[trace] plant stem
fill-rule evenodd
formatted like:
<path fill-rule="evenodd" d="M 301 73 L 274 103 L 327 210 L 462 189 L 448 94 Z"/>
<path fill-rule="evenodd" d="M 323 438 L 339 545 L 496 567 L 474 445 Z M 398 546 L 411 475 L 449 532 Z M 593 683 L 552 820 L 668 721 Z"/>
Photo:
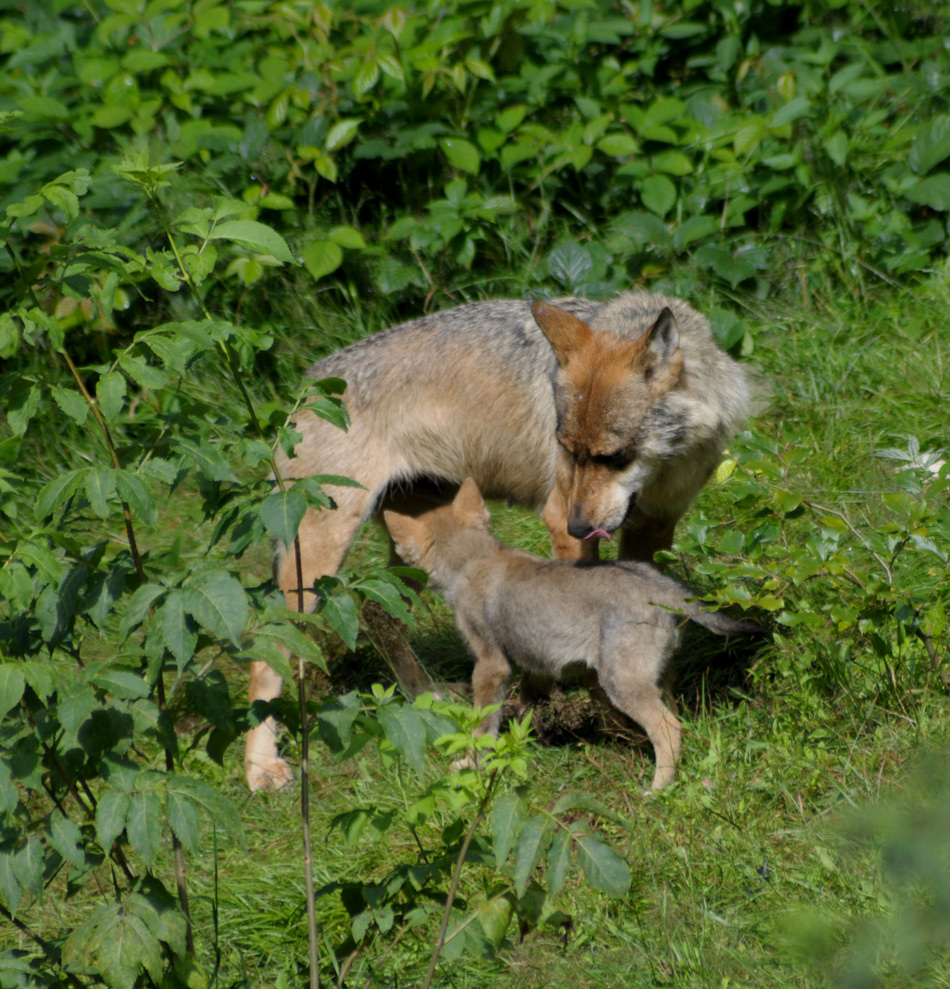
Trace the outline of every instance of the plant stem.
<path fill-rule="evenodd" d="M 310 989 L 319 989 L 320 983 L 318 946 L 319 942 L 319 930 L 316 917 L 309 804 L 309 748 L 310 734 L 307 713 L 305 669 L 303 658 L 298 657 L 298 697 L 301 731 L 301 815 L 308 931 Z M 297 585 L 297 607 L 299 612 L 303 613 L 303 585 L 301 552 L 299 538 L 295 537 L 294 545 Z"/>
<path fill-rule="evenodd" d="M 430 961 L 429 967 L 421 989 L 430 989 L 439 957 L 444 944 L 452 907 L 458 888 L 462 868 L 475 833 L 485 814 L 486 808 L 489 802 L 498 771 L 496 768 L 492 773 L 484 796 L 473 821 L 465 837 L 456 862 L 447 896 L 439 933 Z"/>

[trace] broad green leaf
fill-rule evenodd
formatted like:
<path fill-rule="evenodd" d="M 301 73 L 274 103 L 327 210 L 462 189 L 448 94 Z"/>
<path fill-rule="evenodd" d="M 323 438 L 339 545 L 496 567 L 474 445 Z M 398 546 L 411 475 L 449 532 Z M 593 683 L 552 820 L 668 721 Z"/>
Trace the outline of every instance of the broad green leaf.
<path fill-rule="evenodd" d="M 602 841 L 585 832 L 579 832 L 574 835 L 577 846 L 579 863 L 590 885 L 596 889 L 613 896 L 623 896 L 628 891 L 630 884 L 630 875 L 628 867 L 623 858 Z"/>
<path fill-rule="evenodd" d="M 150 689 L 148 683 L 139 675 L 128 670 L 112 669 L 107 668 L 96 672 L 89 678 L 89 682 L 106 690 L 115 696 L 121 698 L 138 698 L 148 696 Z"/>
<path fill-rule="evenodd" d="M 401 587 L 391 580 L 380 578 L 368 578 L 360 582 L 359 590 L 366 597 L 378 603 L 391 615 L 407 625 L 412 626 L 413 622 L 412 614 L 409 609 L 404 594 L 411 593 L 409 588 Z"/>
<path fill-rule="evenodd" d="M 921 204 L 940 211 L 950 211 L 950 173 L 940 172 L 922 179 L 905 191 L 904 196 L 912 202 Z"/>
<path fill-rule="evenodd" d="M 460 138 L 446 138 L 439 141 L 439 145 L 442 149 L 450 163 L 455 167 L 470 174 L 478 174 L 481 158 L 478 150 L 472 143 Z"/>
<path fill-rule="evenodd" d="M 288 490 L 275 492 L 264 499 L 261 505 L 261 517 L 266 530 L 282 541 L 289 550 L 292 546 L 300 523 L 307 509 L 307 497 L 300 487 L 294 486 Z"/>
<path fill-rule="evenodd" d="M 19 703 L 25 689 L 26 682 L 22 672 L 17 666 L 11 663 L 2 663 L 0 667 L 0 719 Z"/>
<path fill-rule="evenodd" d="M 24 379 L 15 380 L 14 387 L 5 395 L 7 420 L 14 435 L 20 436 L 24 435 L 29 424 L 38 410 L 41 396 L 41 390 L 37 384 Z"/>
<path fill-rule="evenodd" d="M 554 278 L 565 288 L 570 291 L 575 291 L 586 283 L 593 269 L 593 260 L 588 249 L 571 241 L 566 241 L 557 245 L 548 256 L 547 263 L 549 273 Z"/>
<path fill-rule="evenodd" d="M 222 239 L 237 242 L 259 253 L 270 255 L 280 262 L 293 264 L 295 260 L 284 238 L 272 228 L 254 220 L 230 220 L 216 225 L 210 234 L 210 239 Z"/>
<path fill-rule="evenodd" d="M 810 114 L 812 108 L 810 100 L 802 95 L 792 99 L 773 114 L 768 126 L 772 128 L 776 128 Z"/>
<path fill-rule="evenodd" d="M 159 584 L 149 583 L 138 588 L 132 595 L 121 622 L 119 632 L 120 640 L 124 641 L 132 630 L 144 621 L 155 601 L 165 593 L 166 589 Z"/>
<path fill-rule="evenodd" d="M 18 849 L 13 858 L 13 872 L 21 887 L 28 889 L 37 897 L 42 897 L 45 859 L 43 847 L 36 834 L 31 834 L 23 845 Z"/>
<path fill-rule="evenodd" d="M 365 249 L 367 245 L 365 240 L 361 233 L 354 227 L 347 225 L 344 225 L 333 228 L 328 234 L 328 238 L 335 243 L 344 248 L 351 249 Z"/>
<path fill-rule="evenodd" d="M 235 645 L 239 645 L 248 612 L 247 594 L 241 584 L 234 578 L 224 572 L 212 572 L 201 576 L 181 590 L 183 608 L 202 626 L 218 637 L 230 639 Z"/>
<path fill-rule="evenodd" d="M 173 783 L 169 783 L 166 794 L 165 811 L 170 827 L 188 852 L 196 853 L 201 835 L 200 818 L 197 807 L 189 795 L 177 788 Z"/>
<path fill-rule="evenodd" d="M 154 501 L 146 485 L 138 475 L 127 470 L 117 471 L 115 477 L 116 491 L 120 499 L 129 505 L 136 518 L 151 526 L 157 523 L 157 512 Z"/>
<path fill-rule="evenodd" d="M 158 793 L 152 790 L 144 790 L 131 795 L 126 825 L 126 833 L 133 850 L 139 855 L 147 867 L 151 867 L 157 855 L 161 840 L 162 830 L 162 804 Z"/>
<path fill-rule="evenodd" d="M 517 895 L 522 896 L 532 875 L 551 839 L 551 823 L 546 816 L 537 815 L 526 822 L 519 831 L 514 850 L 513 878 Z"/>
<path fill-rule="evenodd" d="M 719 228 L 720 222 L 718 218 L 709 216 L 693 216 L 684 221 L 675 232 L 673 240 L 675 249 L 681 250 L 693 243 L 715 233 Z"/>
<path fill-rule="evenodd" d="M 907 162 L 917 174 L 923 176 L 935 166 L 950 156 L 950 116 L 943 115 L 934 118 L 924 124 L 913 141 Z"/>
<path fill-rule="evenodd" d="M 117 902 L 110 902 L 98 907 L 81 926 L 73 930 L 63 946 L 63 960 L 69 965 L 94 971 L 112 989 L 129 989 L 138 984 L 143 972 L 147 972 L 153 984 L 161 984 L 164 967 L 163 947 L 151 917 L 143 917 L 129 909 L 135 893 Z"/>
<path fill-rule="evenodd" d="M 105 519 L 109 513 L 109 500 L 115 493 L 116 472 L 113 468 L 97 467 L 91 469 L 86 473 L 84 487 L 92 509 L 100 518 Z"/>
<path fill-rule="evenodd" d="M 124 829 L 127 821 L 131 799 L 131 794 L 124 791 L 108 790 L 101 795 L 96 808 L 96 831 L 102 849 L 107 853 L 115 840 Z"/>
<path fill-rule="evenodd" d="M 168 777 L 167 787 L 168 793 L 176 793 L 179 797 L 189 800 L 195 805 L 203 810 L 222 828 L 233 838 L 238 841 L 241 847 L 246 847 L 241 819 L 231 801 L 211 785 L 187 776 L 174 774 Z"/>
<path fill-rule="evenodd" d="M 380 67 L 378 61 L 374 60 L 363 64 L 355 75 L 352 82 L 353 90 L 358 99 L 366 95 L 376 84 L 380 75 Z"/>
<path fill-rule="evenodd" d="M 411 767 L 420 775 L 424 769 L 424 752 L 426 736 L 426 725 L 417 712 L 410 707 L 400 703 L 392 703 L 378 709 L 378 719 L 388 739 Z"/>
<path fill-rule="evenodd" d="M 333 152 L 345 146 L 355 137 L 362 118 L 349 118 L 341 120 L 332 127 L 327 135 L 324 147 L 327 152 Z"/>
<path fill-rule="evenodd" d="M 526 807 L 522 798 L 516 792 L 506 792 L 496 800 L 492 809 L 492 836 L 496 867 L 502 869 L 527 817 Z"/>
<path fill-rule="evenodd" d="M 611 157 L 627 157 L 635 154 L 638 148 L 637 142 L 631 135 L 623 133 L 607 134 L 597 142 L 596 146 L 599 151 Z"/>
<path fill-rule="evenodd" d="M 559 828 L 555 833 L 546 860 L 545 875 L 549 897 L 556 897 L 562 889 L 566 878 L 567 870 L 571 860 L 572 844 L 572 836 L 566 828 Z"/>
<path fill-rule="evenodd" d="M 15 852 L 11 849 L 0 848 L 0 892 L 11 915 L 16 915 L 18 906 L 21 896 L 21 887 L 14 873 L 13 866 Z"/>
<path fill-rule="evenodd" d="M 89 413 L 89 407 L 84 397 L 76 390 L 53 386 L 50 391 L 54 400 L 61 410 L 78 425 L 83 425 Z"/>
<path fill-rule="evenodd" d="M 316 281 L 335 271 L 343 261 L 343 251 L 340 245 L 331 240 L 316 240 L 309 243 L 302 249 L 301 256 L 307 270 Z"/>
<path fill-rule="evenodd" d="M 82 836 L 77 824 L 62 816 L 56 816 L 48 829 L 48 840 L 51 847 L 58 851 L 69 864 L 76 868 L 80 868 L 84 865 L 85 857 L 82 846 Z"/>
<path fill-rule="evenodd" d="M 640 187 L 640 194 L 643 204 L 654 213 L 661 217 L 667 214 L 676 201 L 676 187 L 670 179 L 663 175 L 654 175 L 645 179 Z"/>
<path fill-rule="evenodd" d="M 111 423 L 121 411 L 126 390 L 126 384 L 124 376 L 118 372 L 108 372 L 100 377 L 96 385 L 97 399 L 101 411 L 106 421 Z"/>
<path fill-rule="evenodd" d="M 343 641 L 350 650 L 355 649 L 357 636 L 359 629 L 359 617 L 355 600 L 350 594 L 344 592 L 333 594 L 322 600 L 319 609 L 320 614 L 326 619 L 332 629 Z"/>

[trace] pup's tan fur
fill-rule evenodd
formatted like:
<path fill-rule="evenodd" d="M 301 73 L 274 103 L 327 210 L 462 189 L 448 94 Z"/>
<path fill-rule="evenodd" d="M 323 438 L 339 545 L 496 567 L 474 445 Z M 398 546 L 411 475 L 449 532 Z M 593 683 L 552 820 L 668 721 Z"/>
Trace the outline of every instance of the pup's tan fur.
<path fill-rule="evenodd" d="M 421 481 L 436 482 L 449 498 L 468 475 L 488 497 L 506 499 L 541 511 L 558 558 L 597 558 L 597 540 L 619 532 L 621 558 L 651 560 L 656 550 L 671 546 L 673 528 L 716 465 L 724 445 L 746 415 L 748 396 L 743 370 L 716 346 L 707 320 L 680 299 L 631 291 L 604 303 L 572 298 L 543 302 L 506 301 L 474 303 L 430 315 L 357 342 L 313 365 L 308 376 L 344 378 L 351 426 L 345 433 L 305 410 L 295 420 L 302 437 L 292 458 L 277 456 L 281 474 L 289 479 L 318 474 L 344 475 L 361 482 L 362 489 L 330 487 L 337 509 L 307 512 L 299 528 L 303 589 L 339 568 L 361 521 L 387 507 L 394 491 L 405 507 Z M 247 736 L 246 770 L 251 787 L 278 786 L 292 778 L 289 767 L 277 756 L 274 721 L 270 718 Z M 280 694 L 281 679 L 264 663 L 254 663 L 251 670 L 250 700 L 269 700 Z M 278 579 L 290 607 L 297 608 L 298 586 L 294 556 L 280 551 L 277 563 Z M 396 677 L 412 691 L 427 683 L 407 651 L 394 659 Z M 308 592 L 304 607 L 315 604 Z"/>
<path fill-rule="evenodd" d="M 663 701 L 661 686 L 666 684 L 669 660 L 679 641 L 681 627 L 688 617 L 719 634 L 759 631 L 758 627 L 735 621 L 719 613 L 705 611 L 689 599 L 689 590 L 645 563 L 545 560 L 499 543 L 488 530 L 489 515 L 475 483 L 466 479 L 452 503 L 414 518 L 385 511 L 385 521 L 401 559 L 428 572 L 431 584 L 454 608 L 457 627 L 476 657 L 472 680 L 476 708 L 503 702 L 512 662 L 543 680 L 558 679 L 565 667 L 578 663 L 592 670 L 610 703 L 643 726 L 654 748 L 657 763 L 651 789 L 660 789 L 674 778 L 681 745 L 680 723 Z M 500 714 L 494 713 L 478 730 L 497 734 Z"/>

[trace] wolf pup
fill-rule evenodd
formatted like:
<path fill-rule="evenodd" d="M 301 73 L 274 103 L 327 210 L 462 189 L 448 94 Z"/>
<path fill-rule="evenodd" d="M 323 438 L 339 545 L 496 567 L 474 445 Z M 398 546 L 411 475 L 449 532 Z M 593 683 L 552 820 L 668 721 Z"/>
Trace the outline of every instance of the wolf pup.
<path fill-rule="evenodd" d="M 398 491 L 403 512 L 417 491 L 434 489 L 444 504 L 470 475 L 486 497 L 504 499 L 541 511 L 558 558 L 597 558 L 597 541 L 619 533 L 619 557 L 651 561 L 656 550 L 670 547 L 674 527 L 717 464 L 722 448 L 747 415 L 748 391 L 744 371 L 715 345 L 708 321 L 681 299 L 630 291 L 604 303 L 569 297 L 548 302 L 481 301 L 427 316 L 363 339 L 314 364 L 307 373 L 311 378 L 343 377 L 351 426 L 346 432 L 303 410 L 294 423 L 302 437 L 290 459 L 277 452 L 279 471 L 286 480 L 321 474 L 345 475 L 361 483 L 361 488 L 327 486 L 337 509 L 307 511 L 299 527 L 303 590 L 339 568 L 362 520 L 390 505 L 389 497 Z M 277 755 L 274 719 L 268 719 L 248 734 L 245 767 L 251 789 L 281 785 L 293 778 L 289 766 Z M 250 700 L 271 700 L 280 693 L 281 680 L 265 662 L 251 664 Z M 279 549 L 276 564 L 279 583 L 291 608 L 298 608 L 298 582 L 294 554 Z M 428 682 L 407 650 L 391 658 L 398 681 L 414 690 Z M 304 608 L 314 607 L 314 595 L 305 593 Z"/>
<path fill-rule="evenodd" d="M 757 625 L 739 622 L 687 600 L 690 591 L 644 562 L 598 563 L 594 561 L 545 560 L 498 542 L 488 530 L 489 516 L 475 482 L 467 478 L 452 503 L 414 518 L 385 511 L 385 522 L 401 559 L 428 572 L 432 585 L 454 608 L 457 627 L 476 657 L 472 680 L 475 708 L 503 702 L 512 662 L 536 677 L 553 681 L 569 664 L 583 664 L 595 672 L 600 687 L 614 707 L 636 721 L 644 728 L 655 750 L 656 768 L 651 787 L 656 791 L 673 780 L 680 751 L 681 724 L 663 701 L 661 686 L 666 684 L 667 663 L 679 642 L 681 628 L 687 617 L 720 635 L 762 631 Z M 499 712 L 484 721 L 478 732 L 498 734 Z"/>

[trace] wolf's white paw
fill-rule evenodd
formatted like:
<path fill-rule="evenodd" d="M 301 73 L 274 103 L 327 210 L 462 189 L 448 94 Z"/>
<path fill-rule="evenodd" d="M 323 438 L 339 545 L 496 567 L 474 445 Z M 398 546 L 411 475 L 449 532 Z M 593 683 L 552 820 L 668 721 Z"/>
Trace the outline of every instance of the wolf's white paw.
<path fill-rule="evenodd" d="M 450 767 L 450 772 L 457 773 L 467 769 L 476 769 L 478 766 L 478 760 L 475 752 L 471 752 L 463 758 L 453 761 Z"/>
<path fill-rule="evenodd" d="M 278 790 L 292 784 L 295 780 L 295 773 L 289 764 L 284 760 L 278 757 L 262 758 L 246 761 L 245 766 L 246 779 L 249 787 L 252 792 L 263 790 Z"/>

